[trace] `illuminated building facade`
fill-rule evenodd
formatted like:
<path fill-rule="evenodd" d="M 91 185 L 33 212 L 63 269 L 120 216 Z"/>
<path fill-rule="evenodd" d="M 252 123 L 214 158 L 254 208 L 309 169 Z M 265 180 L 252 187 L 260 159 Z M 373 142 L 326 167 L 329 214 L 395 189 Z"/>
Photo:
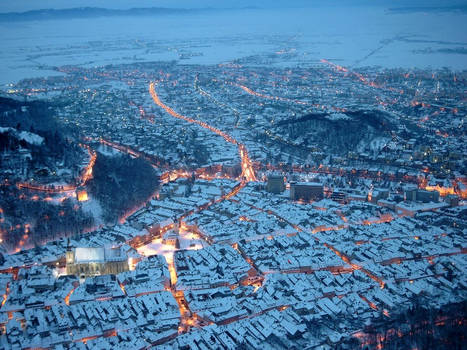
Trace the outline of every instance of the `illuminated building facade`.
<path fill-rule="evenodd" d="M 117 274 L 129 270 L 128 257 L 121 247 L 80 247 L 74 248 L 68 247 L 66 254 L 66 271 L 68 275 L 76 275 L 82 277 L 110 274 Z"/>
<path fill-rule="evenodd" d="M 85 188 L 83 187 L 79 187 L 76 191 L 76 196 L 78 200 L 78 201 L 83 202 L 88 200 L 89 199 L 88 194 Z"/>

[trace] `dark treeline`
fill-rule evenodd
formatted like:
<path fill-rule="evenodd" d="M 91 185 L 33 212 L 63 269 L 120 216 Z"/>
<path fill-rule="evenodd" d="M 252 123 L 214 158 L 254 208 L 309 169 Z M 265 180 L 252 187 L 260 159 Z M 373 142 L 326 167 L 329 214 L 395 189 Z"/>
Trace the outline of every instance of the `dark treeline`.
<path fill-rule="evenodd" d="M 384 316 L 377 319 L 370 325 L 365 327 L 362 332 L 363 336 L 358 338 L 354 337 L 339 345 L 335 349 L 343 350 L 346 349 L 385 349 L 389 350 L 404 349 L 417 349 L 421 350 L 436 349 L 450 349 L 455 350 L 466 349 L 465 337 L 467 333 L 466 319 L 467 311 L 467 301 L 446 305 L 439 309 L 425 306 L 422 300 L 417 299 L 410 308 L 396 315 L 391 315 L 390 319 Z"/>
<path fill-rule="evenodd" d="M 0 223 L 0 230 L 2 234 L 2 245 L 9 251 L 13 251 L 18 248 L 29 248 L 36 245 L 41 245 L 48 241 L 55 240 L 64 237 L 76 235 L 94 226 L 94 219 L 92 214 L 83 211 L 80 205 L 70 198 L 59 204 L 53 204 L 45 201 L 26 199 L 18 200 L 19 196 L 25 192 L 20 190 L 13 186 L 0 188 L 0 206 L 3 211 L 2 223 Z"/>
<path fill-rule="evenodd" d="M 0 152 L 17 152 L 21 149 L 29 151 L 31 156 L 29 159 L 22 159 L 13 165 L 21 169 L 25 168 L 30 171 L 36 170 L 40 168 L 46 167 L 52 172 L 59 162 L 62 167 L 67 167 L 73 169 L 76 176 L 80 170 L 79 163 L 84 157 L 84 151 L 75 143 L 63 137 L 56 131 L 38 132 L 33 128 L 22 130 L 20 125 L 17 131 L 28 131 L 43 137 L 43 143 L 40 145 L 32 144 L 18 137 L 18 133 L 10 129 L 4 132 L 0 132 Z M 0 158 L 0 168 L 2 165 L 2 158 Z M 10 163 L 5 166 L 12 166 Z"/>
<path fill-rule="evenodd" d="M 75 200 L 69 199 L 61 203 L 54 203 L 44 200 L 45 194 L 18 189 L 14 184 L 22 181 L 45 183 L 57 181 L 72 183 L 82 171 L 82 164 L 87 159 L 85 150 L 81 148 L 77 142 L 73 141 L 76 137 L 71 129 L 65 129 L 56 118 L 54 104 L 44 101 L 24 101 L 0 97 L 0 127 L 5 128 L 0 131 L 0 166 L 1 182 L 13 185 L 0 187 L 0 230 L 3 246 L 9 251 L 30 247 L 63 237 L 74 235 L 94 226 L 94 219 L 92 215 L 84 212 Z M 38 142 L 37 134 L 42 138 L 42 142 Z"/>
<path fill-rule="evenodd" d="M 390 137 L 390 131 L 394 128 L 384 113 L 377 111 L 357 111 L 353 112 L 346 112 L 347 119 L 339 119 L 335 120 L 331 119 L 329 114 L 321 113 L 314 113 L 303 116 L 278 123 L 275 130 L 276 135 L 286 135 L 287 140 L 295 140 L 303 139 L 301 143 L 297 145 L 299 149 L 310 147 L 310 148 L 317 147 L 329 153 L 341 155 L 356 151 L 358 145 L 363 143 L 368 145 L 371 141 L 377 137 Z"/>
<path fill-rule="evenodd" d="M 373 320 L 370 325 L 364 326 L 362 319 L 355 319 L 351 328 L 363 327 L 358 333 L 350 334 L 340 334 L 340 323 L 345 319 L 350 321 L 351 316 L 340 315 L 335 317 L 326 316 L 316 320 L 306 321 L 306 330 L 296 331 L 294 335 L 281 336 L 272 332 L 263 342 L 261 349 L 289 349 L 293 350 L 308 349 L 361 350 L 375 350 L 379 349 L 392 350 L 412 349 L 423 350 L 443 349 L 457 350 L 466 349 L 465 336 L 467 332 L 465 320 L 467 301 L 454 303 L 438 308 L 431 308 L 425 305 L 423 300 L 416 298 L 411 307 L 398 313 L 391 314 L 389 318 L 383 315 Z M 244 341 L 237 349 L 252 350 L 256 348 Z M 341 337 L 341 341 L 335 342 Z"/>
<path fill-rule="evenodd" d="M 38 131 L 54 130 L 58 128 L 58 123 L 55 117 L 54 111 L 54 107 L 51 103 L 43 101 L 22 101 L 4 97 L 0 97 L 0 113 L 3 114 L 2 121 L 2 126 L 16 127 L 19 123 L 24 131 L 32 127 Z"/>
<path fill-rule="evenodd" d="M 38 101 L 20 101 L 8 98 L 0 97 L 0 112 L 1 118 L 0 127 L 13 128 L 0 133 L 0 152 L 17 152 L 20 148 L 29 151 L 31 156 L 28 160 L 24 159 L 17 159 L 15 163 L 2 164 L 5 166 L 17 168 L 17 173 L 23 173 L 23 169 L 27 169 L 27 175 L 36 179 L 39 177 L 33 171 L 46 167 L 49 173 L 53 173 L 56 169 L 58 163 L 63 167 L 67 167 L 73 170 L 73 175 L 77 175 L 80 170 L 79 163 L 84 159 L 84 153 L 77 143 L 72 140 L 78 137 L 72 130 L 63 128 L 56 118 L 55 113 L 54 106 L 48 102 Z M 32 144 L 20 139 L 19 134 L 24 131 L 30 132 L 43 137 L 43 143 L 39 145 Z"/>
<path fill-rule="evenodd" d="M 156 189 L 159 183 L 159 179 L 156 172 L 149 163 L 140 158 L 134 159 L 127 155 L 115 156 L 112 157 L 99 154 L 93 169 L 93 178 L 89 184 L 89 189 L 92 196 L 99 201 L 104 209 L 104 219 L 106 222 L 113 223 L 130 209 L 139 205 L 149 197 Z"/>

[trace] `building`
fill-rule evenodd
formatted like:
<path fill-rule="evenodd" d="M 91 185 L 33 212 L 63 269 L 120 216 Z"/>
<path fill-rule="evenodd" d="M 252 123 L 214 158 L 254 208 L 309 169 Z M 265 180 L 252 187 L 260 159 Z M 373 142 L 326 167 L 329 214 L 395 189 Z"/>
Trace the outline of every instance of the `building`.
<path fill-rule="evenodd" d="M 82 247 L 74 248 L 68 247 L 66 253 L 66 271 L 68 275 L 76 275 L 80 277 L 84 277 L 109 274 L 117 274 L 129 270 L 128 257 L 121 247 Z"/>
<path fill-rule="evenodd" d="M 445 202 L 447 203 L 451 206 L 449 207 L 455 207 L 459 205 L 459 197 L 456 195 L 448 195 L 447 197 L 446 195 Z"/>
<path fill-rule="evenodd" d="M 424 202 L 422 203 L 435 202 L 439 202 L 439 192 L 435 191 L 419 190 L 418 190 L 416 195 L 417 201 Z"/>
<path fill-rule="evenodd" d="M 284 192 L 285 188 L 284 180 L 284 176 L 278 175 L 272 175 L 272 174 L 268 176 L 267 182 L 267 186 L 266 188 L 268 192 L 278 194 Z"/>
<path fill-rule="evenodd" d="M 371 197 L 369 194 L 368 199 L 371 203 L 372 203 L 376 204 L 379 200 L 383 200 L 388 198 L 389 196 L 389 190 L 387 189 L 377 188 L 379 189 L 373 189 L 371 193 Z"/>
<path fill-rule="evenodd" d="M 179 237 L 181 226 L 181 221 L 174 218 L 174 229 L 167 232 L 163 235 L 162 240 L 163 244 L 171 245 L 177 248 L 180 248 Z"/>
<path fill-rule="evenodd" d="M 346 193 L 340 191 L 334 190 L 329 196 L 330 199 L 336 202 L 342 202 L 346 200 Z"/>
<path fill-rule="evenodd" d="M 404 197 L 405 201 L 416 201 L 426 203 L 431 202 L 435 202 L 435 203 L 439 201 L 439 192 L 435 191 L 430 191 L 419 189 L 415 186 L 407 186 L 404 190 Z"/>
<path fill-rule="evenodd" d="M 177 232 L 170 231 L 166 233 L 165 233 L 162 240 L 163 244 L 174 246 L 174 247 L 179 248 L 180 246 L 179 240 L 179 236 Z"/>
<path fill-rule="evenodd" d="M 76 191 L 76 196 L 78 200 L 78 201 L 83 202 L 89 200 L 88 194 L 85 188 L 83 187 L 79 187 Z"/>
<path fill-rule="evenodd" d="M 290 198 L 293 200 L 306 200 L 304 201 L 313 200 L 321 200 L 323 197 L 323 184 L 319 183 L 307 182 L 308 183 L 302 182 L 290 182 Z"/>
<path fill-rule="evenodd" d="M 416 201 L 417 197 L 417 190 L 418 190 L 416 186 L 406 186 L 404 190 L 404 199 L 407 201 Z"/>

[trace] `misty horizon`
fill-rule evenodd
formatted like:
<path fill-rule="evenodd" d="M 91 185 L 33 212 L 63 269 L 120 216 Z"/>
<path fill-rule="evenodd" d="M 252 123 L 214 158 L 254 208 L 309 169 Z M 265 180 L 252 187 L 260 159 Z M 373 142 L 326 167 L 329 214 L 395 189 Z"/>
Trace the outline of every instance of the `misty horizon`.
<path fill-rule="evenodd" d="M 13 3 L 7 0 L 0 0 L 0 13 L 13 12 L 24 12 L 33 10 L 56 9 L 67 9 L 85 7 L 117 9 L 146 8 L 182 8 L 186 9 L 197 8 L 233 8 L 256 7 L 264 8 L 291 7 L 305 7 L 322 6 L 326 7 L 343 6 L 347 7 L 358 6 L 380 6 L 389 8 L 398 7 L 450 7 L 463 6 L 467 5 L 467 0 L 458 0 L 450 1 L 449 4 L 435 0 L 424 1 L 420 0 L 412 0 L 408 1 L 404 0 L 356 0 L 352 1 L 336 0 L 299 0 L 287 1 L 283 0 L 275 1 L 272 5 L 270 1 L 262 0 L 246 1 L 248 0 L 226 1 L 219 1 L 209 0 L 199 1 L 187 0 L 174 2 L 161 0 L 159 1 L 145 0 L 133 1 L 129 2 L 125 0 L 78 0 L 70 1 L 58 0 L 38 1 L 32 2 L 28 0 L 18 0 Z"/>
<path fill-rule="evenodd" d="M 332 349 L 337 350 L 416 349 L 462 349 L 465 345 L 467 310 L 467 104 L 467 1 L 401 0 L 234 1 L 104 0 L 0 0 L 0 298 L 0 348 L 79 350 L 109 349 L 240 350 Z"/>

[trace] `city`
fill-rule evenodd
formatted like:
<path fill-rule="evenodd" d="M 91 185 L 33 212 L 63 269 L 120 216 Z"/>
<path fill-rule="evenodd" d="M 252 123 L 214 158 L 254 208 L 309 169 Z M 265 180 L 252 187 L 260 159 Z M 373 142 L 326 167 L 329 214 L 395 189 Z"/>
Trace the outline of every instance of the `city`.
<path fill-rule="evenodd" d="M 253 55 L 216 64 L 190 64 L 186 53 L 177 61 L 134 62 L 101 66 L 65 65 L 53 68 L 59 75 L 23 79 L 4 88 L 0 98 L 0 273 L 0 347 L 7 349 L 118 349 L 255 349 L 337 349 L 462 348 L 465 339 L 467 192 L 466 157 L 466 69 L 432 68 L 349 67 L 324 56 L 312 60 L 306 65 L 287 66 L 296 53 L 289 47 L 264 56 Z M 264 64 L 265 58 L 283 62 L 283 66 Z"/>

